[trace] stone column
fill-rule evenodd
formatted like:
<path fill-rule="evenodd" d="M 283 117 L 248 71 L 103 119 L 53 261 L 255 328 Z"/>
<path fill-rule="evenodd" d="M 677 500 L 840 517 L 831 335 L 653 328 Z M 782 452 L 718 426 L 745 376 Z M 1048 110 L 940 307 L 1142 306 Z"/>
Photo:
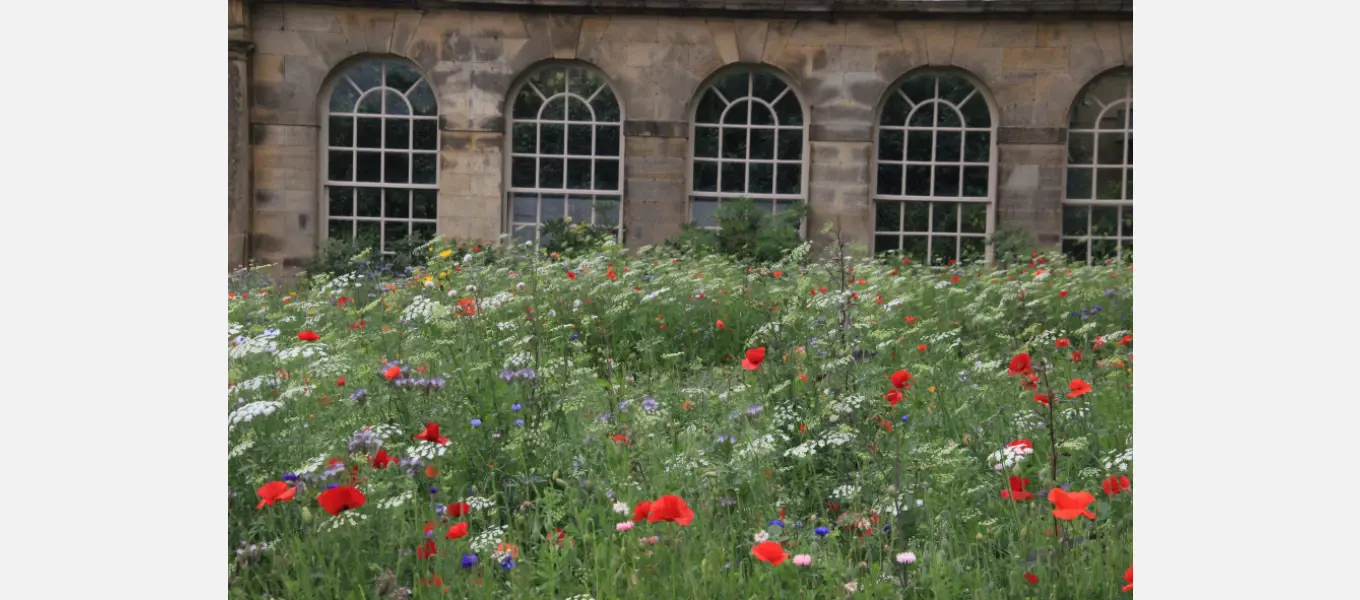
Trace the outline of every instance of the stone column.
<path fill-rule="evenodd" d="M 250 257 L 249 245 L 252 204 L 250 149 L 249 59 L 253 45 L 249 39 L 248 14 L 244 0 L 229 0 L 228 143 L 228 243 L 229 269 L 245 264 Z"/>

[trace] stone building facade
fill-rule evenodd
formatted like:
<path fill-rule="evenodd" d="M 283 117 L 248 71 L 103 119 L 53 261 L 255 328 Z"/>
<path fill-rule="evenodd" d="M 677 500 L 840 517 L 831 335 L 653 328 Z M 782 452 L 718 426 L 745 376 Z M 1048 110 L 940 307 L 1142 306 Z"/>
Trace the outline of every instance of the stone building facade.
<path fill-rule="evenodd" d="M 627 246 L 658 243 L 679 233 L 683 222 L 711 223 L 712 210 L 725 200 L 744 196 L 775 212 L 793 202 L 808 202 L 807 235 L 817 238 L 825 223 L 837 223 L 848 240 L 937 260 L 978 255 L 988 234 L 1005 229 L 1026 230 L 1037 243 L 1096 258 L 1129 252 L 1132 240 L 1132 0 L 344 0 L 312 1 L 229 0 L 229 250 L 231 266 L 251 260 L 299 267 L 329 238 L 361 236 L 384 245 L 408 234 L 493 240 L 504 234 L 533 240 L 538 223 L 553 217 L 620 225 Z"/>

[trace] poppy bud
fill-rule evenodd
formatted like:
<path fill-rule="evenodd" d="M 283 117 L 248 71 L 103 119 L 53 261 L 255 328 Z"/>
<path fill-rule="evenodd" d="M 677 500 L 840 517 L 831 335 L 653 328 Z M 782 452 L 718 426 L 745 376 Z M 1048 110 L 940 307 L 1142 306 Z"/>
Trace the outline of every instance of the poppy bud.
<path fill-rule="evenodd" d="M 303 524 L 307 525 L 312 523 L 313 517 L 311 512 L 308 507 L 305 506 L 301 508 L 301 519 Z"/>

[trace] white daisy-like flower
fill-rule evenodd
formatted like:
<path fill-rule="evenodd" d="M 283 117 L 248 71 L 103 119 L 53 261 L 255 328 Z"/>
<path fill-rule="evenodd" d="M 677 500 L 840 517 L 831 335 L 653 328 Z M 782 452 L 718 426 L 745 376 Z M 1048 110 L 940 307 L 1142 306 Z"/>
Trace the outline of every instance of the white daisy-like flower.
<path fill-rule="evenodd" d="M 769 539 L 769 535 L 766 531 L 762 530 L 754 534 L 754 539 L 756 543 L 761 543 L 766 541 Z"/>
<path fill-rule="evenodd" d="M 612 508 L 615 513 L 627 515 L 629 511 L 628 504 L 621 502 L 614 503 Z"/>

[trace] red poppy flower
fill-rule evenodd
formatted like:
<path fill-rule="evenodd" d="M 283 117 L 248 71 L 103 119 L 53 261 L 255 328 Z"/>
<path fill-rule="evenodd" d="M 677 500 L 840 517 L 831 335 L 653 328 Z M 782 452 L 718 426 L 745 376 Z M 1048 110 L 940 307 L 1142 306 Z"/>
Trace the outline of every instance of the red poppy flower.
<path fill-rule="evenodd" d="M 431 464 L 425 468 L 425 474 L 427 477 L 434 478 L 438 476 L 439 472 L 435 465 Z"/>
<path fill-rule="evenodd" d="M 345 377 L 339 377 L 336 382 L 337 386 L 342 387 L 345 385 L 346 381 L 347 381 Z"/>
<path fill-rule="evenodd" d="M 897 390 L 891 390 L 883 396 L 889 402 L 890 406 L 896 406 L 903 398 L 901 392 Z"/>
<path fill-rule="evenodd" d="M 432 422 L 427 422 L 425 431 L 413 437 L 413 439 L 427 441 L 443 445 L 447 445 L 451 442 L 448 438 L 441 436 L 439 430 L 440 426 L 436 423 Z"/>
<path fill-rule="evenodd" d="M 1025 490 L 1025 488 L 1030 480 L 1027 478 L 1012 476 L 1009 479 L 1009 489 L 1000 492 L 1002 498 L 1010 499 L 1016 501 L 1022 501 L 1032 499 L 1034 494 Z"/>
<path fill-rule="evenodd" d="M 1124 575 L 1124 579 L 1127 583 L 1127 585 L 1123 586 L 1122 591 L 1127 592 L 1131 592 L 1133 589 L 1133 569 L 1131 565 L 1126 571 Z"/>
<path fill-rule="evenodd" d="M 1060 291 L 1059 296 L 1061 298 L 1065 298 L 1068 296 L 1069 292 L 1067 290 L 1064 290 Z"/>
<path fill-rule="evenodd" d="M 1043 394 L 1037 394 L 1033 397 L 1035 401 L 1046 406 L 1049 404 L 1049 399 L 1047 395 Z"/>
<path fill-rule="evenodd" d="M 1082 356 L 1082 352 L 1078 350 L 1071 352 L 1071 357 L 1073 362 L 1077 362 L 1081 361 Z"/>
<path fill-rule="evenodd" d="M 394 365 L 390 367 L 384 371 L 384 377 L 389 381 L 390 381 L 401 375 L 401 370 L 399 366 Z"/>
<path fill-rule="evenodd" d="M 567 277 L 573 281 L 576 277 L 576 273 L 572 271 L 568 271 L 567 273 Z"/>
<path fill-rule="evenodd" d="M 719 331 L 724 330 L 725 328 L 724 322 L 720 319 L 716 321 L 716 326 Z"/>
<path fill-rule="evenodd" d="M 448 539 L 453 540 L 461 538 L 468 534 L 468 526 L 467 522 L 460 522 L 451 526 L 450 526 L 445 536 Z"/>
<path fill-rule="evenodd" d="M 910 380 L 912 379 L 912 375 L 907 370 L 898 370 L 891 375 L 890 379 L 893 386 L 899 390 L 910 387 Z"/>
<path fill-rule="evenodd" d="M 260 498 L 260 502 L 257 505 L 257 509 L 261 509 L 265 506 L 271 505 L 277 501 L 285 501 L 295 499 L 296 488 L 290 487 L 287 483 L 280 481 L 275 481 L 264 484 L 257 490 L 257 494 Z"/>
<path fill-rule="evenodd" d="M 1069 385 L 1070 391 L 1066 397 L 1069 398 L 1075 398 L 1085 394 L 1092 390 L 1090 384 L 1079 378 L 1071 381 Z"/>
<path fill-rule="evenodd" d="M 766 347 L 760 347 L 746 351 L 745 358 L 742 363 L 743 368 L 747 370 L 757 370 L 764 359 L 766 355 Z"/>
<path fill-rule="evenodd" d="M 635 522 L 640 522 L 647 519 L 653 503 L 650 501 L 644 501 L 637 504 L 634 509 L 634 516 L 632 520 Z"/>
<path fill-rule="evenodd" d="M 558 545 L 561 545 L 565 539 L 565 532 L 560 528 L 556 528 L 554 532 L 557 534 L 555 541 L 554 538 L 553 533 L 546 534 L 545 539 Z"/>
<path fill-rule="evenodd" d="M 1069 493 L 1055 486 L 1048 494 L 1048 498 L 1055 506 L 1053 513 L 1055 517 L 1065 520 L 1071 520 L 1079 516 L 1085 516 L 1089 519 L 1095 520 L 1096 515 L 1088 509 L 1088 505 L 1095 500 L 1093 495 L 1084 491 Z"/>
<path fill-rule="evenodd" d="M 618 443 L 627 441 L 627 436 L 623 434 L 616 434 L 611 437 L 613 442 Z"/>
<path fill-rule="evenodd" d="M 787 555 L 779 543 L 771 541 L 766 541 L 756 545 L 751 552 L 758 560 L 773 565 L 779 565 L 787 559 Z"/>
<path fill-rule="evenodd" d="M 1024 578 L 1030 585 L 1037 585 L 1038 581 L 1038 577 L 1031 572 L 1027 572 L 1024 574 Z"/>
<path fill-rule="evenodd" d="M 912 316 L 908 315 L 905 318 L 905 322 L 909 324 L 916 322 L 916 318 Z"/>
<path fill-rule="evenodd" d="M 1127 476 L 1122 475 L 1118 477 L 1110 476 L 1102 482 L 1102 489 L 1108 495 L 1114 495 L 1130 489 L 1131 482 Z"/>
<path fill-rule="evenodd" d="M 437 547 L 434 541 L 427 539 L 421 546 L 417 548 L 417 555 L 418 559 L 425 559 L 437 554 Z"/>
<path fill-rule="evenodd" d="M 1070 340 L 1066 338 L 1060 338 L 1054 342 L 1057 347 L 1069 347 L 1071 344 Z"/>
<path fill-rule="evenodd" d="M 1107 343 L 1103 337 L 1097 337 L 1092 347 L 1093 350 L 1099 349 Z"/>
<path fill-rule="evenodd" d="M 311 330 L 306 330 L 298 334 L 298 339 L 311 342 L 319 340 L 319 335 Z"/>
<path fill-rule="evenodd" d="M 456 502 L 448 505 L 446 509 L 445 514 L 452 517 L 459 517 L 470 513 L 471 508 L 469 504 L 465 502 Z"/>
<path fill-rule="evenodd" d="M 340 486 L 323 491 L 318 497 L 318 501 L 326 512 L 337 517 L 342 511 L 358 508 L 365 504 L 367 498 L 358 490 L 349 486 Z"/>
<path fill-rule="evenodd" d="M 1133 340 L 1132 335 L 1126 333 L 1118 343 L 1120 345 L 1126 345 L 1131 344 Z"/>
<path fill-rule="evenodd" d="M 463 298 L 458 301 L 457 306 L 466 314 L 472 316 L 477 314 L 476 304 L 474 299 L 470 298 Z"/>
<path fill-rule="evenodd" d="M 1011 376 L 1030 373 L 1032 367 L 1031 358 L 1028 353 L 1019 353 L 1013 357 L 1008 368 L 1007 374 Z"/>
<path fill-rule="evenodd" d="M 783 272 L 781 271 L 775 271 L 773 274 L 774 277 L 781 277 L 783 276 Z"/>
<path fill-rule="evenodd" d="M 665 521 L 673 522 L 682 526 L 690 526 L 695 514 L 680 497 L 673 495 L 664 495 L 652 503 L 648 521 L 650 523 Z"/>
<path fill-rule="evenodd" d="M 927 350 L 929 345 L 925 344 L 921 344 L 917 346 L 918 353 L 919 352 L 923 352 Z"/>
<path fill-rule="evenodd" d="M 1023 373 L 1022 385 L 1022 389 L 1030 391 L 1034 391 L 1038 389 L 1039 377 L 1031 372 Z"/>
<path fill-rule="evenodd" d="M 1033 450 L 1033 445 L 1031 441 L 1026 439 L 1021 440 L 1016 440 L 1009 443 L 1006 447 L 1008 448 L 1023 449 Z"/>
<path fill-rule="evenodd" d="M 379 449 L 378 451 L 371 461 L 371 467 L 378 469 L 383 469 L 398 460 L 394 457 L 390 456 L 384 449 Z"/>

